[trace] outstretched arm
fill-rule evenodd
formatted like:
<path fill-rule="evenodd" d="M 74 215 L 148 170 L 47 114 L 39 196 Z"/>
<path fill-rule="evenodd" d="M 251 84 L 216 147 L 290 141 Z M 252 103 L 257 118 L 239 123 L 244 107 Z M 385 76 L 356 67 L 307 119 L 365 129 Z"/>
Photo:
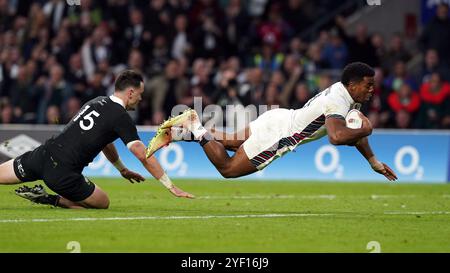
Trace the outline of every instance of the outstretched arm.
<path fill-rule="evenodd" d="M 355 146 L 360 153 L 364 156 L 371 166 L 373 170 L 385 176 L 388 180 L 393 181 L 397 180 L 397 177 L 394 171 L 388 166 L 385 163 L 378 161 L 373 152 L 369 144 L 368 139 L 367 137 L 363 137 L 358 141 L 357 142 Z"/>
<path fill-rule="evenodd" d="M 153 156 L 146 158 L 146 146 L 142 142 L 138 140 L 139 141 L 133 141 L 132 145 L 127 145 L 132 153 L 140 160 L 143 165 L 151 175 L 161 182 L 171 193 L 178 197 L 195 198 L 192 194 L 185 192 L 177 187 L 172 183 L 170 179 L 164 171 L 159 163 L 155 157 Z"/>
<path fill-rule="evenodd" d="M 116 168 L 121 174 L 124 178 L 128 179 L 131 183 L 134 183 L 134 181 L 138 182 L 138 183 L 145 180 L 146 179 L 139 174 L 129 170 L 124 165 L 121 161 L 118 154 L 116 149 L 113 143 L 109 143 L 102 151 L 106 157 Z"/>

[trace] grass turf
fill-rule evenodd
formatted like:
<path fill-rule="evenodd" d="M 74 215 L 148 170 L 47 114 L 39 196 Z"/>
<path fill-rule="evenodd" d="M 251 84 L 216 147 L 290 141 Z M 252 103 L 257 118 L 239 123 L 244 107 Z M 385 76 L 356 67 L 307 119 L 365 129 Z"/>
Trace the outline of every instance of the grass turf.
<path fill-rule="evenodd" d="M 80 242 L 82 252 L 311 252 L 369 252 L 366 245 L 371 241 L 380 242 L 381 252 L 450 252 L 450 185 L 420 185 L 414 184 L 372 183 L 287 182 L 275 181 L 174 180 L 179 187 L 196 195 L 198 199 L 192 200 L 175 198 L 158 183 L 154 181 L 131 185 L 124 179 L 91 179 L 109 194 L 112 203 L 108 210 L 69 210 L 33 204 L 14 195 L 13 190 L 19 186 L 0 186 L 0 252 L 69 252 L 67 245 L 70 240 Z M 134 219 L 138 217 L 152 217 L 156 218 Z M 97 218 L 90 222 L 85 218 Z M 24 222 L 7 221 L 19 219 Z M 172 216 L 187 216 L 178 219 Z"/>

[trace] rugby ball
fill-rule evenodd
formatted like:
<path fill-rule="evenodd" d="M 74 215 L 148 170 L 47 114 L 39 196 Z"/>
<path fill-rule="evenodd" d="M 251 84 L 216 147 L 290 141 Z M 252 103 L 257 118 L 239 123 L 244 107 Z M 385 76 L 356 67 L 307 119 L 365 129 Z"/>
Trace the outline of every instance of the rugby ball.
<path fill-rule="evenodd" d="M 346 121 L 346 126 L 349 128 L 354 129 L 358 129 L 362 127 L 362 120 L 359 115 L 360 111 L 356 109 L 353 109 L 349 111 L 345 119 Z"/>

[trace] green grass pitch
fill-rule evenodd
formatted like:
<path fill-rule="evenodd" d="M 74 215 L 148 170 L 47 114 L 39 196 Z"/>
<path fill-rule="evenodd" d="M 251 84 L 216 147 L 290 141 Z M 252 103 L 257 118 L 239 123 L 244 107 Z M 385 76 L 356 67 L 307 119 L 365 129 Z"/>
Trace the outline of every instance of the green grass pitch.
<path fill-rule="evenodd" d="M 140 184 L 132 184 L 122 179 L 95 179 L 91 180 L 101 186 L 110 196 L 111 204 L 109 210 L 69 210 L 33 204 L 14 195 L 13 190 L 19 186 L 0 186 L 0 252 L 68 252 L 69 241 L 79 241 L 81 252 L 212 252 L 355 252 L 368 253 L 368 242 L 377 241 L 381 252 L 450 252 L 450 185 L 430 185 L 383 183 L 353 183 L 209 180 L 174 180 L 175 185 L 198 196 L 193 200 L 175 198 L 156 181 L 148 180 Z"/>

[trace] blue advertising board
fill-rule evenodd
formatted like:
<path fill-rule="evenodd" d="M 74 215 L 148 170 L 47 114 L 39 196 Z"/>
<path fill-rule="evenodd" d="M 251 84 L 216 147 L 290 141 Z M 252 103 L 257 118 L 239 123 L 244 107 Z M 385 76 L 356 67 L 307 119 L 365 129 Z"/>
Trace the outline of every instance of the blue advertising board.
<path fill-rule="evenodd" d="M 377 158 L 392 167 L 397 174 L 400 182 L 446 183 L 449 179 L 450 132 L 389 131 L 374 131 L 369 141 Z M 298 146 L 296 150 L 276 160 L 262 171 L 261 171 L 244 178 L 249 179 L 305 180 L 343 181 L 387 181 L 383 176 L 372 171 L 368 163 L 354 147 L 346 146 L 334 146 L 329 143 L 327 136 L 317 141 Z M 156 156 L 163 167 L 171 178 L 221 178 L 219 173 L 209 161 L 201 148 L 197 143 L 189 142 L 175 142 L 157 152 Z M 83 172 L 88 176 L 119 176 L 119 174 L 101 153 Z M 145 176 L 149 175 L 138 160 L 132 155 L 119 139 L 116 146 L 123 162 L 131 169 L 139 172 Z M 139 131 L 142 140 L 146 142 L 153 137 L 154 132 L 148 131 Z"/>

